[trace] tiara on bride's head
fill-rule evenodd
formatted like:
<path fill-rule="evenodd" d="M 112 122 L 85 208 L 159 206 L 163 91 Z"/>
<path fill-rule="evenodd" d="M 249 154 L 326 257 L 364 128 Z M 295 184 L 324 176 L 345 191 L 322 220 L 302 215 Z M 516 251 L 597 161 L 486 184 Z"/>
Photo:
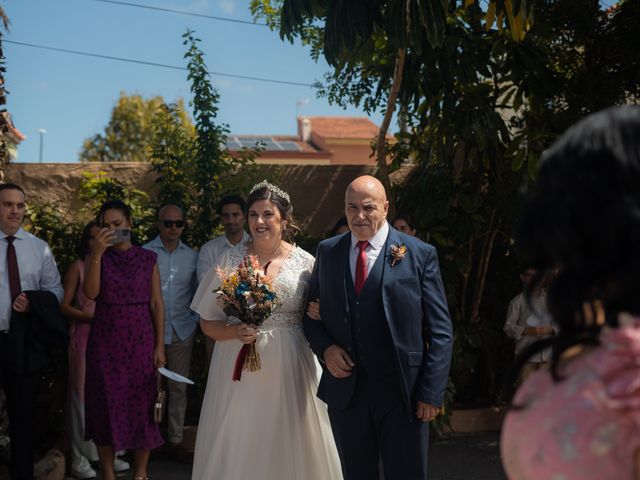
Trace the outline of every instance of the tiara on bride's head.
<path fill-rule="evenodd" d="M 251 188 L 250 194 L 252 194 L 256 191 L 260 189 L 265 188 L 271 192 L 274 193 L 283 198 L 290 203 L 290 197 L 288 193 L 276 186 L 265 180 L 256 184 Z"/>

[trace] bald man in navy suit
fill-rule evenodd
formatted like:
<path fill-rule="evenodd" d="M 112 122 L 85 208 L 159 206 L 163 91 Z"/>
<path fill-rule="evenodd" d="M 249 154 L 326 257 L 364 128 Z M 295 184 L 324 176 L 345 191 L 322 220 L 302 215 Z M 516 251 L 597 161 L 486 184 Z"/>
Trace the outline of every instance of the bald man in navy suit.
<path fill-rule="evenodd" d="M 305 335 L 324 368 L 317 395 L 327 403 L 345 480 L 370 480 L 379 478 L 379 460 L 381 456 L 385 480 L 423 480 L 427 479 L 428 425 L 437 415 L 442 404 L 450 367 L 453 331 L 434 247 L 390 227 L 386 220 L 388 204 L 384 188 L 378 179 L 363 175 L 350 183 L 345 196 L 345 211 L 351 231 L 324 241 L 319 245 L 309 293 L 310 307 L 303 321 Z"/>

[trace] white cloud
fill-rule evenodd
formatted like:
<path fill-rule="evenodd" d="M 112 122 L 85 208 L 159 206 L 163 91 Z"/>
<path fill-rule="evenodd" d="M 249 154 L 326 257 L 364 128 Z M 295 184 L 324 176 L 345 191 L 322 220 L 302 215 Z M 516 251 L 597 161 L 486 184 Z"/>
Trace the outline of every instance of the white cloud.
<path fill-rule="evenodd" d="M 225 77 L 217 76 L 213 76 L 212 80 L 213 86 L 217 88 L 226 89 L 233 88 L 234 86 L 234 82 L 230 79 Z"/>
<path fill-rule="evenodd" d="M 249 84 L 248 82 L 238 81 L 234 79 L 222 76 L 214 75 L 212 78 L 212 83 L 214 87 L 220 90 L 237 93 L 245 96 L 252 95 L 256 93 L 256 89 L 254 85 Z"/>
<path fill-rule="evenodd" d="M 199 13 L 203 13 L 208 11 L 209 9 L 209 0 L 193 0 L 190 5 L 189 7 L 190 11 L 194 11 Z"/>
<path fill-rule="evenodd" d="M 245 84 L 246 85 L 239 85 L 237 89 L 236 89 L 240 94 L 250 96 L 248 95 L 252 95 L 256 92 L 256 88 L 254 86 Z"/>
<path fill-rule="evenodd" d="M 233 0 L 218 0 L 218 4 L 219 6 L 225 13 L 230 14 L 234 14 L 235 10 L 235 1 Z"/>

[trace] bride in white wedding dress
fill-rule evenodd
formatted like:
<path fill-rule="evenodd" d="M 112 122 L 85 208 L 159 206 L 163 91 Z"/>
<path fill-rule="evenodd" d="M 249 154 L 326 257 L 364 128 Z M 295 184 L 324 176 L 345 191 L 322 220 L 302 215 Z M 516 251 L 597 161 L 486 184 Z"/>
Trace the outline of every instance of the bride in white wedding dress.
<path fill-rule="evenodd" d="M 291 208 L 288 194 L 265 181 L 254 187 L 247 202 L 248 222 L 252 240 L 238 245 L 228 252 L 220 268 L 236 268 L 246 255 L 256 255 L 261 265 L 266 265 L 280 304 L 257 332 L 244 323 L 230 322 L 218 304 L 215 292 L 221 283 L 214 269 L 203 278 L 191 306 L 200 316 L 203 332 L 216 340 L 198 430 L 192 480 L 342 480 L 342 474 L 325 404 L 316 397 L 320 368 L 302 332 L 301 321 L 305 307 L 309 280 L 314 260 L 309 253 L 282 240 L 283 233 L 290 224 Z M 240 381 L 234 382 L 232 378 L 237 355 L 244 343 L 250 343 L 255 339 L 262 367 L 257 371 L 243 371 Z"/>

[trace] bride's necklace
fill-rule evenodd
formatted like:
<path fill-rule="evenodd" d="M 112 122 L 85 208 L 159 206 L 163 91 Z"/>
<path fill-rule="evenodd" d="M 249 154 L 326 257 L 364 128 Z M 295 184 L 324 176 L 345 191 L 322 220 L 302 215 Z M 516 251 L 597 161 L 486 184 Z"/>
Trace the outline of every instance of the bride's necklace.
<path fill-rule="evenodd" d="M 263 265 L 263 269 L 266 275 L 268 268 L 273 261 L 275 259 L 279 256 L 282 248 L 282 241 L 279 241 L 275 249 L 271 252 L 267 254 L 262 254 L 257 251 L 255 244 L 251 244 L 251 248 L 258 259 L 259 265 Z"/>

